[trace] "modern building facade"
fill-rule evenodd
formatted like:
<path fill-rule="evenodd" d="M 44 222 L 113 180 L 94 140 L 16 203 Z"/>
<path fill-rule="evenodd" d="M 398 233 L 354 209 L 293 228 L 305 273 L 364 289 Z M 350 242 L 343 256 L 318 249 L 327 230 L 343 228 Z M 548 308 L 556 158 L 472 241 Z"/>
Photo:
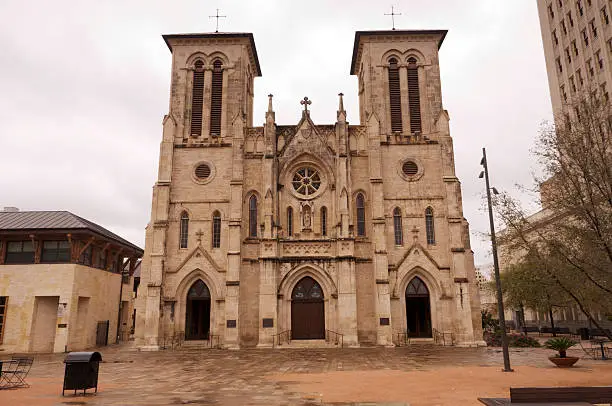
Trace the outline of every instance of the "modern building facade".
<path fill-rule="evenodd" d="M 612 84 L 612 30 L 610 0 L 537 0 L 546 63 L 552 104 L 555 116 L 560 116 L 564 111 L 563 106 L 571 101 L 575 95 L 585 91 L 595 92 L 607 100 Z"/>
<path fill-rule="evenodd" d="M 133 307 L 132 276 L 134 267 L 143 253 L 141 249 L 102 227 L 67 211 L 0 211 L 0 350 L 8 352 L 54 352 L 77 351 L 116 341 L 118 322 L 120 333 L 127 337 L 132 324 L 131 312 Z"/>
<path fill-rule="evenodd" d="M 303 109 L 300 122 L 288 125 L 276 124 L 272 94 L 269 98 L 264 126 L 253 126 L 254 82 L 262 74 L 252 33 L 177 34 L 163 37 L 172 54 L 172 77 L 169 113 L 164 117 L 158 179 L 153 190 L 151 221 L 147 227 L 136 321 L 136 342 L 142 349 L 157 350 L 163 337 L 179 335 L 190 341 L 218 337 L 225 348 L 272 347 L 278 339 L 315 340 L 342 333 L 345 345 L 393 345 L 398 334 L 427 338 L 437 333 L 452 333 L 458 346 L 482 344 L 480 309 L 467 221 L 463 218 L 460 183 L 455 173 L 449 117 L 442 104 L 438 51 L 447 32 L 442 30 L 356 32 L 350 73 L 358 78 L 360 126 L 347 123 L 342 93 L 339 97 L 336 123 L 318 124 L 307 108 L 311 102 L 307 97 L 286 108 Z"/>

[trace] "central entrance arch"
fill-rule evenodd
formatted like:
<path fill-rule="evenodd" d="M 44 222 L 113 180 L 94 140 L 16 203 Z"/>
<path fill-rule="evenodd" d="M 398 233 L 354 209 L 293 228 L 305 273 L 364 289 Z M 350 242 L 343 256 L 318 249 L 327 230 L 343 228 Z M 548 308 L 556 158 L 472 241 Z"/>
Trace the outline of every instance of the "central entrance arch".
<path fill-rule="evenodd" d="M 414 277 L 407 286 L 406 291 L 406 306 L 407 328 L 409 337 L 432 338 L 432 333 L 431 313 L 430 296 L 429 291 L 423 280 L 418 277 Z"/>
<path fill-rule="evenodd" d="M 291 299 L 291 321 L 292 339 L 296 340 L 311 339 L 325 339 L 325 326 L 324 297 L 322 288 L 313 278 L 306 276 L 297 283 L 292 292 Z"/>
<path fill-rule="evenodd" d="M 187 297 L 185 332 L 185 336 L 186 340 L 206 340 L 209 338 L 210 328 L 211 299 L 210 291 L 204 282 L 199 278 L 191 287 L 188 292 Z"/>

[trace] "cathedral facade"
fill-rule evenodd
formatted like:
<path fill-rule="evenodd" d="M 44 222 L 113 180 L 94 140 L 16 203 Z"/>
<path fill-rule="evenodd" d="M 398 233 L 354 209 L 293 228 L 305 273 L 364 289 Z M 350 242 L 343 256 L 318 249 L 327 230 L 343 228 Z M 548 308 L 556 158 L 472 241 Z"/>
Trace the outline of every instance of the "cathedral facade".
<path fill-rule="evenodd" d="M 467 221 L 463 216 L 460 183 L 455 174 L 452 139 L 449 130 L 449 117 L 442 105 L 438 53 L 447 31 L 357 31 L 350 73 L 358 77 L 360 126 L 347 123 L 341 93 L 338 100 L 337 122 L 319 125 L 310 114 L 308 97 L 301 100 L 302 118 L 290 126 L 276 123 L 272 94 L 269 98 L 264 126 L 253 126 L 254 79 L 262 74 L 252 33 L 177 34 L 163 36 L 173 56 L 169 114 L 164 117 L 158 179 L 154 187 L 151 220 L 147 228 L 136 320 L 136 341 L 142 349 L 156 350 L 167 337 L 179 337 L 189 340 L 217 340 L 224 348 L 271 347 L 292 340 L 318 340 L 341 337 L 345 346 L 375 345 L 392 346 L 410 337 L 431 338 L 443 336 L 457 345 L 482 345 L 480 307 Z"/>

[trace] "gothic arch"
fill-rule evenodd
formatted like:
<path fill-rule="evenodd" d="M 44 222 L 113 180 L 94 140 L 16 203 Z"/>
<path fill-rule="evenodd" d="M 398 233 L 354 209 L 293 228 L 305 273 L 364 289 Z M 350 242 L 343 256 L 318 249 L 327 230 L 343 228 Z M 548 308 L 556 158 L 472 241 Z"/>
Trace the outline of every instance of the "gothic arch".
<path fill-rule="evenodd" d="M 296 267 L 288 272 L 281 280 L 277 291 L 278 295 L 278 331 L 285 331 L 291 329 L 291 316 L 292 294 L 294 287 L 305 277 L 310 277 L 316 281 L 322 289 L 324 300 L 325 328 L 334 331 L 338 330 L 336 313 L 337 301 L 337 287 L 331 275 L 324 269 L 312 263 L 306 263 Z"/>
<path fill-rule="evenodd" d="M 422 65 L 426 63 L 426 58 L 419 50 L 412 48 L 403 53 L 401 61 L 404 63 L 407 63 L 408 59 L 412 57 L 414 57 L 417 61 L 417 65 Z"/>
<path fill-rule="evenodd" d="M 218 59 L 222 62 L 222 68 L 226 69 L 229 65 L 229 59 L 224 53 L 217 51 L 214 52 L 209 55 L 210 66 L 211 65 L 215 62 L 214 61 Z"/>
<path fill-rule="evenodd" d="M 205 67 L 208 62 L 208 57 L 205 53 L 201 52 L 195 52 L 188 57 L 186 61 L 186 67 L 190 69 L 194 69 L 195 62 L 200 59 L 204 64 Z"/>
<path fill-rule="evenodd" d="M 398 274 L 397 288 L 395 291 L 400 302 L 400 312 L 401 316 L 400 320 L 394 320 L 393 325 L 400 328 L 400 331 L 406 331 L 407 327 L 406 300 L 406 290 L 410 282 L 417 276 L 425 285 L 429 292 L 431 327 L 438 330 L 445 331 L 441 327 L 443 323 L 439 318 L 440 311 L 439 307 L 440 303 L 441 289 L 435 277 L 426 270 L 417 266 L 404 273 L 401 279 Z"/>
<path fill-rule="evenodd" d="M 314 264 L 309 263 L 298 266 L 289 271 L 280 281 L 277 293 L 285 298 L 290 298 L 292 290 L 299 281 L 306 276 L 310 276 L 321 285 L 325 299 L 328 300 L 337 295 L 337 288 L 330 274 L 324 269 Z"/>
<path fill-rule="evenodd" d="M 381 65 L 387 66 L 389 65 L 389 61 L 392 57 L 396 59 L 398 63 L 402 63 L 403 60 L 402 55 L 403 53 L 397 49 L 391 49 L 384 53 L 381 59 Z"/>
<path fill-rule="evenodd" d="M 211 300 L 215 300 L 221 297 L 222 293 L 222 285 L 220 280 L 210 271 L 199 268 L 195 268 L 182 278 L 174 292 L 166 292 L 167 296 L 175 298 L 176 300 L 180 300 L 187 295 L 189 289 L 198 279 L 202 279 L 209 289 L 211 296 Z"/>

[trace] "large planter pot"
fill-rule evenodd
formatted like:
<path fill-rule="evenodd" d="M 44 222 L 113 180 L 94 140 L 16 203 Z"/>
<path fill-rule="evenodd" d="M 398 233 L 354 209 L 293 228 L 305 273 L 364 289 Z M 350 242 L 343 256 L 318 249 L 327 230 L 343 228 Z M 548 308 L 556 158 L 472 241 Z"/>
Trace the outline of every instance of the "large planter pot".
<path fill-rule="evenodd" d="M 579 359 L 578 357 L 563 357 L 563 358 L 556 356 L 552 357 L 549 357 L 549 360 L 554 363 L 557 367 L 566 368 L 572 367 Z"/>

